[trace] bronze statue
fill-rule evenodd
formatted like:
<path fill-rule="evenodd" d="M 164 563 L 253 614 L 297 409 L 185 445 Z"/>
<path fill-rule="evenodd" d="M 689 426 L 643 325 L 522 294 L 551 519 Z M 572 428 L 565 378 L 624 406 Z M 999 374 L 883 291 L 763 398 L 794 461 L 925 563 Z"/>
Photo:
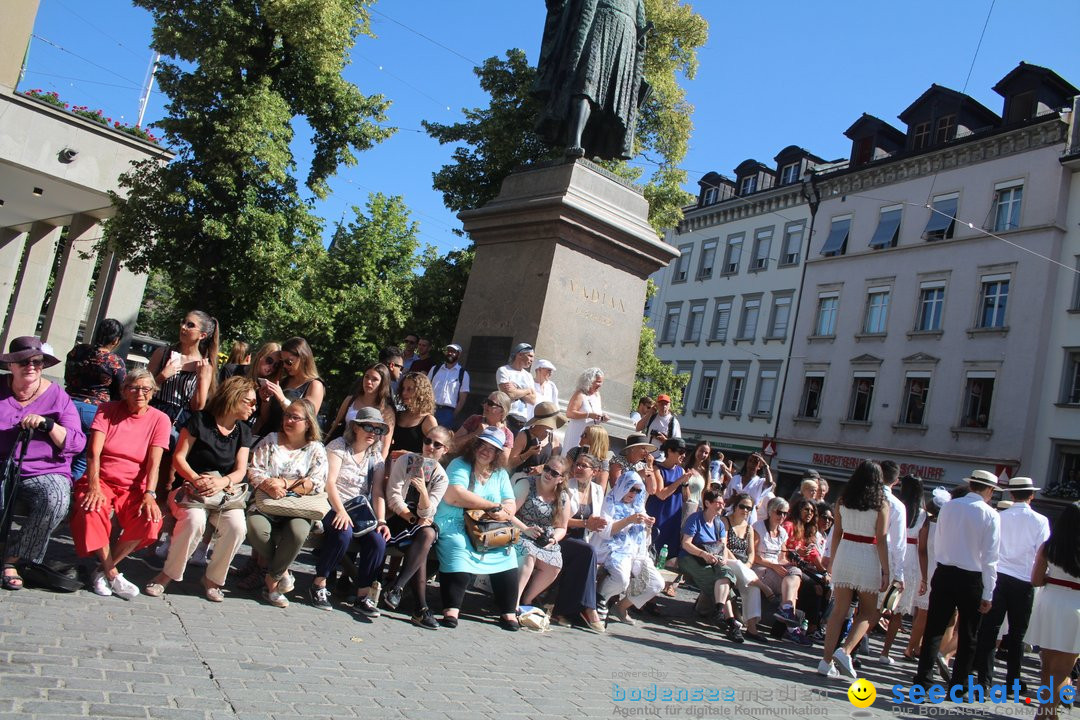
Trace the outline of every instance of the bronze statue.
<path fill-rule="evenodd" d="M 653 26 L 645 18 L 644 0 L 547 0 L 548 11 L 543 37 L 534 94 L 545 103 L 536 126 L 537 132 L 552 145 L 566 147 L 569 157 L 591 156 L 606 159 L 631 159 L 635 123 L 639 109 L 648 97 L 650 87 L 643 79 L 646 36 Z"/>

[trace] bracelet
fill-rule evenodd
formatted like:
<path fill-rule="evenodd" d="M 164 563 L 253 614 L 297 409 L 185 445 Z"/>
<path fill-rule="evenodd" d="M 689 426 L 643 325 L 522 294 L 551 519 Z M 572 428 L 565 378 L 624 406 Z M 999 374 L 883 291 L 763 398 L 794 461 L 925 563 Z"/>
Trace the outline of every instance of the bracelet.
<path fill-rule="evenodd" d="M 377 525 L 376 527 L 388 526 L 388 523 L 384 520 L 379 520 L 377 521 Z"/>
<path fill-rule="evenodd" d="M 156 491 L 147 489 L 144 493 L 144 495 L 148 495 L 153 498 L 157 500 L 157 495 Z"/>

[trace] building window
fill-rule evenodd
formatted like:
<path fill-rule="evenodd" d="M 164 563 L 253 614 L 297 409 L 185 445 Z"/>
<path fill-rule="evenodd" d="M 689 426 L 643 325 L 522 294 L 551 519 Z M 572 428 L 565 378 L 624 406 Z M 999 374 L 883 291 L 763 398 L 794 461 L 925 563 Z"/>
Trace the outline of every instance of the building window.
<path fill-rule="evenodd" d="M 937 122 L 935 136 L 935 144 L 941 144 L 953 139 L 956 137 L 957 125 L 957 117 L 954 113 L 939 118 Z"/>
<path fill-rule="evenodd" d="M 718 298 L 714 314 L 714 318 L 711 336 L 711 340 L 723 342 L 727 339 L 732 304 L 730 300 L 719 300 Z"/>
<path fill-rule="evenodd" d="M 697 343 L 700 339 L 701 332 L 706 306 L 705 301 L 692 303 L 690 306 L 688 321 L 684 338 L 684 342 L 689 343 Z"/>
<path fill-rule="evenodd" d="M 697 280 L 703 280 L 709 279 L 712 277 L 718 243 L 718 239 L 710 239 L 704 241 L 702 245 L 702 251 L 698 269 Z"/>
<path fill-rule="evenodd" d="M 905 381 L 900 417 L 900 424 L 920 426 L 924 425 L 925 411 L 930 379 L 928 375 L 917 375 L 909 374 Z"/>
<path fill-rule="evenodd" d="M 679 247 L 680 255 L 675 266 L 672 282 L 677 283 L 686 282 L 688 277 L 688 268 L 689 270 L 693 246 L 691 245 L 683 245 Z"/>
<path fill-rule="evenodd" d="M 723 274 L 727 275 L 736 274 L 738 271 L 741 258 L 741 253 L 743 236 L 740 234 L 728 238 L 725 253 L 723 269 Z"/>
<path fill-rule="evenodd" d="M 745 364 L 730 370 L 724 401 L 723 413 L 737 415 L 741 413 L 741 406 L 743 398 L 748 368 Z"/>
<path fill-rule="evenodd" d="M 931 215 L 924 230 L 924 237 L 929 241 L 953 238 L 956 217 L 958 206 L 958 195 L 954 194 L 941 196 L 934 198 Z"/>
<path fill-rule="evenodd" d="M 792 297 L 788 295 L 783 296 L 774 296 L 770 317 L 768 337 L 782 339 L 786 338 L 790 316 Z"/>
<path fill-rule="evenodd" d="M 681 309 L 681 303 L 668 305 L 661 337 L 661 342 L 668 343 L 674 343 L 677 335 L 677 330 L 680 323 Z"/>
<path fill-rule="evenodd" d="M 1080 310 L 1080 256 L 1078 256 L 1076 262 L 1076 272 L 1074 276 L 1074 285 L 1071 305 L 1069 309 Z"/>
<path fill-rule="evenodd" d="M 747 195 L 756 191 L 757 187 L 757 178 L 756 174 L 751 176 L 745 177 L 740 181 L 740 195 Z"/>
<path fill-rule="evenodd" d="M 1015 186 L 997 189 L 995 194 L 994 219 L 993 230 L 997 232 L 1015 229 L 1019 227 L 1020 213 L 1023 188 L 1020 184 Z"/>
<path fill-rule="evenodd" d="M 819 418 L 820 406 L 824 376 L 822 375 L 808 375 L 805 378 L 799 409 L 799 416 L 807 418 Z"/>
<path fill-rule="evenodd" d="M 754 254 L 750 270 L 759 271 L 767 269 L 770 252 L 771 248 L 772 228 L 757 230 L 755 235 Z"/>
<path fill-rule="evenodd" d="M 890 292 L 889 288 L 871 288 L 868 293 L 866 308 L 866 313 L 863 331 L 867 334 L 882 334 L 886 333 L 887 320 Z"/>
<path fill-rule="evenodd" d="M 718 377 L 719 371 L 715 368 L 706 368 L 703 371 L 699 385 L 697 400 L 696 410 L 700 412 L 707 412 L 711 414 L 718 384 Z"/>
<path fill-rule="evenodd" d="M 801 162 L 796 162 L 785 165 L 781 168 L 780 177 L 780 185 L 787 185 L 796 183 L 799 179 L 800 175 L 800 168 Z"/>
<path fill-rule="evenodd" d="M 983 276 L 982 281 L 978 327 L 983 328 L 1005 328 L 1005 319 L 1010 279 L 1008 275 L 1002 276 Z"/>
<path fill-rule="evenodd" d="M 930 135 L 930 122 L 924 122 L 916 125 L 913 130 L 912 135 L 912 147 L 915 151 L 928 147 Z"/>
<path fill-rule="evenodd" d="M 961 426 L 969 428 L 988 428 L 994 385 L 994 377 L 990 375 L 975 374 L 969 373 L 966 382 L 964 393 L 964 402 L 961 421 Z"/>
<path fill-rule="evenodd" d="M 1061 404 L 1080 405 L 1080 350 L 1071 350 L 1066 354 L 1065 373 L 1062 391 Z"/>
<path fill-rule="evenodd" d="M 759 369 L 753 413 L 759 416 L 771 416 L 777 388 L 777 381 L 780 367 L 773 365 Z"/>
<path fill-rule="evenodd" d="M 1051 479 L 1044 494 L 1049 497 L 1076 500 L 1080 495 L 1080 446 L 1059 444 L 1055 443 L 1055 455 Z"/>
<path fill-rule="evenodd" d="M 705 190 L 703 198 L 703 205 L 708 205 L 715 204 L 718 199 L 718 187 L 710 187 Z"/>
<path fill-rule="evenodd" d="M 846 253 L 846 246 L 851 226 L 851 215 L 831 219 L 832 220 L 829 234 L 822 249 L 821 254 L 827 256 L 842 255 Z"/>
<path fill-rule="evenodd" d="M 871 375 L 856 376 L 853 381 L 851 399 L 848 416 L 849 421 L 862 422 L 869 422 L 870 420 L 875 380 L 875 376 Z"/>
<path fill-rule="evenodd" d="M 902 211 L 902 206 L 893 206 L 881 209 L 878 225 L 870 242 L 870 247 L 876 248 L 897 247 Z"/>
<path fill-rule="evenodd" d="M 753 340 L 756 334 L 757 327 L 760 308 L 761 298 L 745 299 L 741 315 L 737 338 L 738 340 Z"/>
<path fill-rule="evenodd" d="M 942 327 L 942 319 L 945 288 L 943 283 L 923 283 L 920 287 L 920 295 L 915 330 L 925 332 L 940 331 Z"/>
<path fill-rule="evenodd" d="M 680 377 L 685 377 L 685 382 L 680 388 L 678 403 L 681 409 L 684 416 L 689 408 L 686 402 L 686 397 L 690 382 L 693 376 L 695 366 L 695 362 L 687 362 L 683 361 L 676 364 L 675 369 L 675 374 Z M 669 365 L 671 363 L 664 363 Z"/>
<path fill-rule="evenodd" d="M 789 225 L 785 228 L 782 253 L 778 264 L 781 266 L 791 266 L 799 264 L 801 255 L 804 226 L 801 222 L 797 224 Z"/>
<path fill-rule="evenodd" d="M 820 336 L 834 336 L 835 334 L 838 305 L 838 295 L 835 294 L 819 296 L 817 319 L 815 327 L 815 335 Z"/>

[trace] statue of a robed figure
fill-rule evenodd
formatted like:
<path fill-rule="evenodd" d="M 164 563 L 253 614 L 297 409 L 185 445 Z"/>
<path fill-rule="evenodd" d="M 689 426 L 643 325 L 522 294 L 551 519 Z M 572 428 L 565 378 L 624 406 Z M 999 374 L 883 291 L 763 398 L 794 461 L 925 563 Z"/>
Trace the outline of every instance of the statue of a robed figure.
<path fill-rule="evenodd" d="M 551 145 L 566 147 L 568 156 L 608 159 L 630 159 L 632 155 L 634 129 L 639 109 L 649 96 L 649 84 L 643 80 L 646 37 L 651 28 L 645 17 L 644 0 L 547 0 L 548 12 L 544 30 L 534 94 L 545 103 L 536 127 L 537 131 Z"/>

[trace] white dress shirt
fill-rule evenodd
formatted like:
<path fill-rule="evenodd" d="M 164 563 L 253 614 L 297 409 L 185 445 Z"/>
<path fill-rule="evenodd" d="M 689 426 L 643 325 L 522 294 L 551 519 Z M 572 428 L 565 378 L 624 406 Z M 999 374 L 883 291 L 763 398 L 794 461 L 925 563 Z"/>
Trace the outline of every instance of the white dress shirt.
<path fill-rule="evenodd" d="M 460 393 L 470 393 L 470 379 L 467 371 L 462 372 L 460 364 L 456 363 L 451 368 L 443 364 L 436 365 L 427 372 L 432 385 L 436 405 L 443 406 L 456 407 Z"/>
<path fill-rule="evenodd" d="M 1025 502 L 1016 504 L 1001 513 L 999 517 L 1001 538 L 998 573 L 1008 575 L 1026 582 L 1030 582 L 1036 551 L 1049 538 L 1050 530 L 1048 518 L 1032 510 L 1029 504 Z"/>
<path fill-rule="evenodd" d="M 1000 523 L 999 514 L 985 502 L 979 494 L 972 492 L 965 496 L 949 501 L 941 509 L 936 525 L 934 547 L 936 564 L 953 566 L 962 569 L 981 573 L 983 581 L 982 600 L 991 601 L 996 583 L 1000 538 Z"/>
<path fill-rule="evenodd" d="M 887 541 L 891 580 L 904 582 L 904 575 L 905 556 L 907 549 L 907 535 L 906 531 L 907 523 L 906 507 L 892 492 L 890 487 L 884 487 L 885 495 L 890 507 L 889 517 L 887 525 Z"/>

